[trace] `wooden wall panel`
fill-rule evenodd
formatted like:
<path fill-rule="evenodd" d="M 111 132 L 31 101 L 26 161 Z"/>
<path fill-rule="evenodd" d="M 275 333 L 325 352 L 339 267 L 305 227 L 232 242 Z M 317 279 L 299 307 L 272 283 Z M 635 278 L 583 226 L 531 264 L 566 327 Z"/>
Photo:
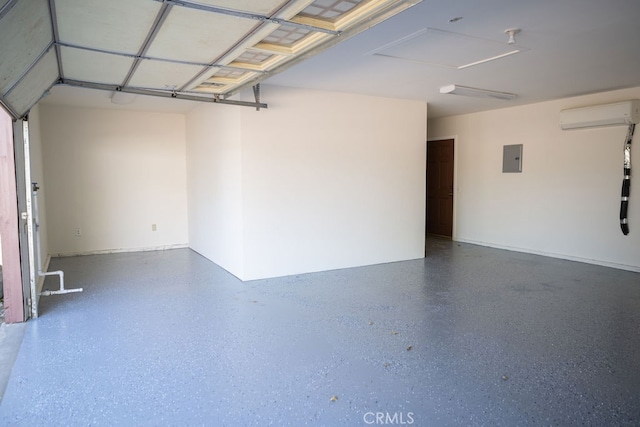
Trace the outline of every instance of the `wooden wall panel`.
<path fill-rule="evenodd" d="M 6 112 L 0 108 L 0 233 L 2 237 L 2 247 L 5 317 L 5 323 L 21 322 L 25 320 L 24 314 L 19 242 L 19 232 L 18 221 L 19 221 L 14 157 L 12 120 Z"/>

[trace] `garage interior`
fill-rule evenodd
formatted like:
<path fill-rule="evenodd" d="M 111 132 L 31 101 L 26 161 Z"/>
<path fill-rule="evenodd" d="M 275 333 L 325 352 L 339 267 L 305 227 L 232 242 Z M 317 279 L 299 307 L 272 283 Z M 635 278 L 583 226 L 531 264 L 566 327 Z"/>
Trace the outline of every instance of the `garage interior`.
<path fill-rule="evenodd" d="M 0 208 L 5 321 L 0 330 L 1 391 L 0 420 L 6 425 L 172 425 L 187 422 L 208 425 L 364 425 L 385 422 L 424 425 L 496 424 L 635 425 L 640 417 L 640 363 L 633 357 L 640 349 L 640 201 L 635 177 L 623 162 L 633 139 L 633 124 L 564 130 L 558 125 L 563 110 L 640 100 L 640 56 L 633 54 L 639 35 L 640 6 L 631 0 L 546 2 L 523 6 L 495 0 L 481 6 L 470 0 L 442 3 L 394 0 L 198 0 L 0 0 L 1 200 Z M 628 233 L 621 232 L 621 183 L 631 186 L 622 196 Z"/>

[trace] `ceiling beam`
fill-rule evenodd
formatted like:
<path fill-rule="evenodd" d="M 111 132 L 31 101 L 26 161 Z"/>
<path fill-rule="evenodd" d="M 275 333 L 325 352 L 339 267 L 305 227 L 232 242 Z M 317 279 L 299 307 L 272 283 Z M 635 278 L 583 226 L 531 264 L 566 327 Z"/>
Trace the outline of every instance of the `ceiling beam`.
<path fill-rule="evenodd" d="M 60 47 L 58 44 L 59 40 L 59 34 L 55 4 L 55 0 L 49 0 L 48 2 L 52 29 L 53 39 L 56 55 L 58 70 L 59 78 L 63 80 L 64 76 L 61 54 Z"/>
<path fill-rule="evenodd" d="M 118 91 L 126 93 L 130 93 L 140 95 L 179 99 L 193 101 L 241 106 L 256 108 L 269 108 L 266 103 L 242 101 L 222 99 L 217 96 L 211 97 L 198 96 L 177 92 L 166 91 L 143 88 L 123 87 L 117 85 L 89 82 L 85 82 L 76 80 L 62 79 L 57 83 L 59 84 L 92 89 L 103 90 L 113 92 Z"/>
<path fill-rule="evenodd" d="M 102 49 L 83 46 L 65 42 L 56 42 L 57 46 L 88 51 L 98 53 L 130 58 L 134 59 L 138 58 L 142 60 L 148 60 L 173 63 L 187 65 L 192 65 L 197 66 L 208 67 L 212 64 L 191 61 L 187 61 L 164 58 L 147 56 L 140 56 L 136 54 L 132 54 Z M 259 72 L 265 72 L 252 69 L 235 66 L 222 65 L 217 65 L 215 66 L 223 69 Z"/>

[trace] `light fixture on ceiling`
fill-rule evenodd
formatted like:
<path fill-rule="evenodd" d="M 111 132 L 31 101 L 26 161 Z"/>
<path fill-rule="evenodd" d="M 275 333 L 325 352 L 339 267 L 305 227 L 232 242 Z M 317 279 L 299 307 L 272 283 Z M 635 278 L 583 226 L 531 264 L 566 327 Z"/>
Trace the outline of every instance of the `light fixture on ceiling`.
<path fill-rule="evenodd" d="M 516 28 L 511 28 L 506 30 L 503 32 L 509 36 L 507 43 L 510 45 L 516 44 L 515 35 L 520 33 L 522 29 Z"/>
<path fill-rule="evenodd" d="M 111 103 L 119 105 L 127 105 L 133 103 L 137 96 L 136 94 L 124 92 L 119 90 L 113 92 L 111 98 Z"/>
<path fill-rule="evenodd" d="M 467 96 L 487 98 L 492 98 L 504 100 L 512 100 L 516 98 L 515 94 L 511 93 L 495 91 L 483 89 L 451 84 L 440 88 L 440 93 L 445 94 L 454 94 L 458 95 Z"/>

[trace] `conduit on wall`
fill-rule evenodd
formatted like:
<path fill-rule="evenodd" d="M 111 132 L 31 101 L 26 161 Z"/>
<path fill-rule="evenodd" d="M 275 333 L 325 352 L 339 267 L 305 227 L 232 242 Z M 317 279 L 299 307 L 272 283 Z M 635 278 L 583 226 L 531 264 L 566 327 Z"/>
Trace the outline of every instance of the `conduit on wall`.
<path fill-rule="evenodd" d="M 630 192 L 631 174 L 631 145 L 635 128 L 635 124 L 631 123 L 629 126 L 626 138 L 624 153 L 624 173 L 621 196 L 620 219 L 620 223 L 621 229 L 624 235 L 629 235 L 628 214 L 628 204 Z"/>

